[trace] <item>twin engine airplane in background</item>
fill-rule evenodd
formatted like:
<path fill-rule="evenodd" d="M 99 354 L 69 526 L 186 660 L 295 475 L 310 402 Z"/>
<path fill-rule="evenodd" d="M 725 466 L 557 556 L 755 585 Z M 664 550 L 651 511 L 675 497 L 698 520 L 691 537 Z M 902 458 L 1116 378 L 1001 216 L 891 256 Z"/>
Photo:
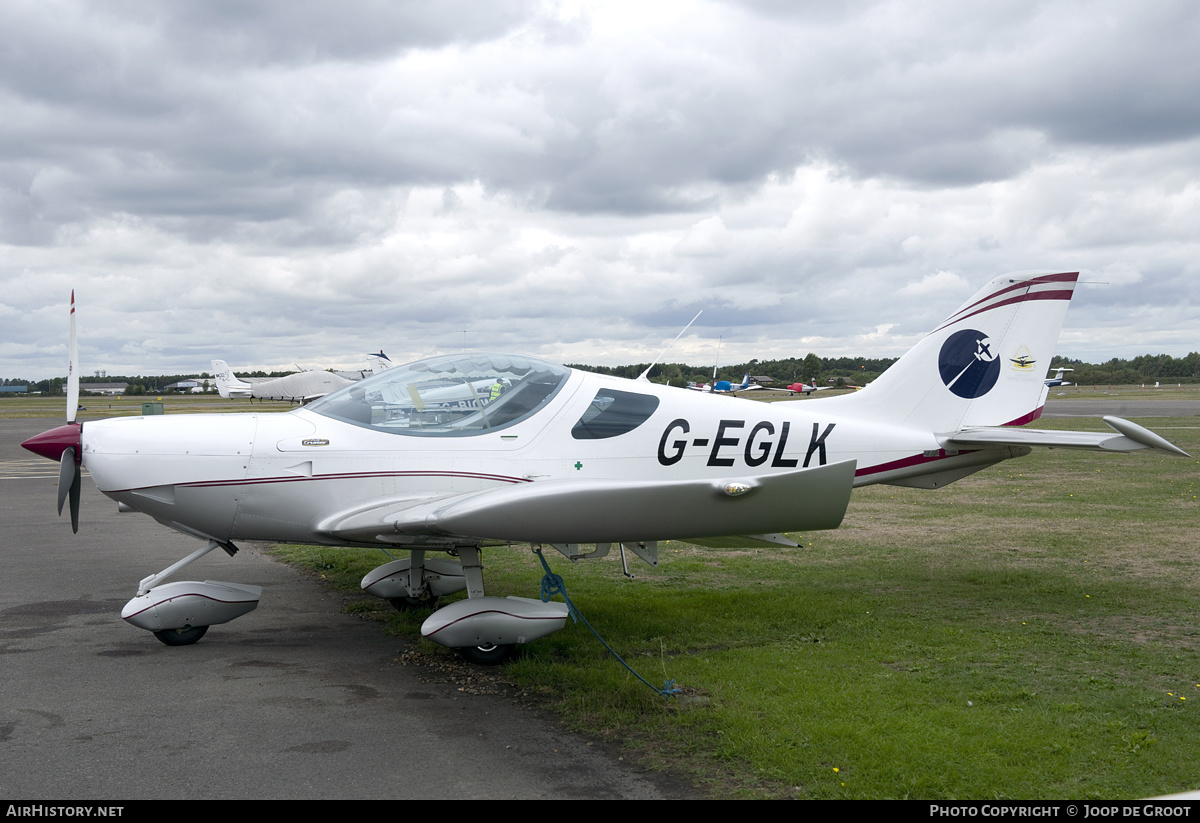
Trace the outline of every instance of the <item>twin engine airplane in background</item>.
<path fill-rule="evenodd" d="M 796 546 L 782 533 L 837 528 L 855 487 L 881 483 L 935 489 L 1036 447 L 1129 451 L 1147 448 L 1186 454 L 1163 438 L 1129 421 L 1106 416 L 1109 433 L 1048 431 L 1014 428 L 1039 417 L 1049 388 L 1030 364 L 1049 363 L 1078 274 L 1007 275 L 992 280 L 864 390 L 815 402 L 766 404 L 572 370 L 537 358 L 493 353 L 444 355 L 389 369 L 287 413 L 152 416 L 76 422 L 78 371 L 72 302 L 67 424 L 26 440 L 24 447 L 61 463 L 58 512 L 69 497 L 73 529 L 78 527 L 81 466 L 122 510 L 137 511 L 205 543 L 193 555 L 142 581 L 122 617 L 172 645 L 192 644 L 212 625 L 228 621 L 256 608 L 260 587 L 211 581 L 162 583 L 163 579 L 218 546 L 233 556 L 239 539 L 409 550 L 409 557 L 384 564 L 364 577 L 363 588 L 402 607 L 435 605 L 438 597 L 466 589 L 468 597 L 431 612 L 421 632 L 477 663 L 501 662 L 515 647 L 564 627 L 566 604 L 485 595 L 480 549 L 514 543 L 548 544 L 573 560 L 605 555 L 615 544 L 656 565 L 657 541 L 674 539 L 711 547 Z"/>

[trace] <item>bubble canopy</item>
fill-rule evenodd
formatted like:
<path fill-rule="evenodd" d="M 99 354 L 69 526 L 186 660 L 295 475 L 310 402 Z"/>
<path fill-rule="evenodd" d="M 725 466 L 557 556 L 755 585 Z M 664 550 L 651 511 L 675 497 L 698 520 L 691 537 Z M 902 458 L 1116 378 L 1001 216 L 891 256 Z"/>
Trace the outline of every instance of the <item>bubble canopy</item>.
<path fill-rule="evenodd" d="M 323 397 L 306 407 L 316 414 L 397 435 L 446 437 L 476 435 L 507 428 L 539 412 L 562 387 L 571 374 L 571 369 L 535 358 L 495 353 L 468 353 L 435 357 L 392 368 Z"/>

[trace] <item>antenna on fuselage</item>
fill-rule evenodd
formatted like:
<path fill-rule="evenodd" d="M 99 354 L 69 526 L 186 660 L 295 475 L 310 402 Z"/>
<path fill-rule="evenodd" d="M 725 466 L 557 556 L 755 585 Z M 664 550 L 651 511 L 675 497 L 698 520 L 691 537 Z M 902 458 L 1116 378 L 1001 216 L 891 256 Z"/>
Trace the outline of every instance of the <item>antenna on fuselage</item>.
<path fill-rule="evenodd" d="M 702 309 L 697 314 L 677 335 L 651 364 L 641 373 L 637 379 L 643 381 L 648 381 L 648 374 L 659 362 L 667 352 L 698 318 L 702 313 Z"/>

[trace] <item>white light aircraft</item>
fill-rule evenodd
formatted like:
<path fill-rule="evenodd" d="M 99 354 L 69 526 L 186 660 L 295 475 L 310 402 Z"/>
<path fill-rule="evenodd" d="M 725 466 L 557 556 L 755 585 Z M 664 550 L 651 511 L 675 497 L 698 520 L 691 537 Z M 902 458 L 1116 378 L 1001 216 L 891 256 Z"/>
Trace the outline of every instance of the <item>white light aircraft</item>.
<path fill-rule="evenodd" d="M 321 370 L 305 370 L 278 378 L 245 380 L 237 378 L 224 360 L 212 360 L 214 379 L 220 395 L 225 398 L 256 398 L 266 400 L 281 400 L 291 402 L 307 403 L 353 383 L 362 378 L 362 373 L 349 377 Z M 366 356 L 371 366 L 371 374 L 377 374 L 391 367 L 390 361 L 382 351 L 378 354 L 370 354 Z"/>
<path fill-rule="evenodd" d="M 251 391 L 253 383 L 236 377 L 226 362 L 222 360 L 211 360 L 214 378 L 220 396 L 227 399 L 232 398 L 242 399 L 253 397 Z"/>
<path fill-rule="evenodd" d="M 1065 381 L 1064 377 L 1064 373 L 1068 371 L 1074 371 L 1074 369 L 1059 366 L 1054 377 L 1045 379 L 1045 383 L 1048 388 L 1073 385 L 1069 382 Z"/>
<path fill-rule="evenodd" d="M 486 353 L 438 356 L 388 370 L 288 413 L 153 416 L 76 422 L 78 374 L 72 302 L 67 424 L 28 439 L 24 447 L 61 462 L 58 507 L 69 497 L 72 527 L 78 529 L 81 465 L 122 510 L 138 511 L 205 543 L 195 553 L 142 581 L 122 617 L 172 645 L 192 644 L 212 625 L 231 620 L 257 607 L 260 587 L 211 581 L 161 581 L 215 547 L 234 555 L 238 539 L 409 550 L 409 557 L 385 564 L 364 577 L 363 588 L 400 606 L 433 605 L 439 596 L 465 589 L 469 597 L 437 610 L 423 623 L 422 633 L 478 663 L 500 662 L 518 645 L 564 627 L 565 604 L 485 595 L 480 549 L 517 542 L 550 545 L 571 558 L 601 557 L 615 544 L 655 564 L 658 540 L 675 539 L 713 547 L 796 545 L 780 533 L 838 527 L 854 487 L 882 483 L 935 489 L 1035 447 L 1184 452 L 1138 424 L 1108 416 L 1109 433 L 1047 431 L 1013 428 L 1039 417 L 1048 389 L 1042 376 L 1020 364 L 1051 356 L 1078 274 L 1010 275 L 994 279 L 863 391 L 811 403 L 771 404 L 702 395 L 665 386 L 576 371 L 531 357 Z"/>

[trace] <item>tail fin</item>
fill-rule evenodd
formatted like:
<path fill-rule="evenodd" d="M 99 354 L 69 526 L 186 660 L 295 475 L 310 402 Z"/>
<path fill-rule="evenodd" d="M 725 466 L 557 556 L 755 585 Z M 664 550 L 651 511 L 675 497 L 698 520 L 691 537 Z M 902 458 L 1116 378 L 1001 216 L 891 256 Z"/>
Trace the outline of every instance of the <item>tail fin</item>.
<path fill-rule="evenodd" d="M 372 374 L 377 374 L 390 368 L 392 364 L 386 355 L 382 350 L 377 354 L 370 354 L 366 355 L 368 362 L 370 365 Z"/>
<path fill-rule="evenodd" d="M 250 397 L 251 384 L 237 379 L 225 361 L 221 360 L 213 360 L 212 365 L 214 377 L 220 396 L 224 398 L 243 398 Z"/>
<path fill-rule="evenodd" d="M 941 433 L 954 432 L 966 426 L 1020 425 L 1039 418 L 1048 392 L 1043 375 L 1053 355 L 1065 313 L 1078 279 L 1078 272 L 1039 275 L 1009 274 L 991 281 L 863 391 L 841 398 L 848 413 L 878 418 L 902 426 Z"/>

